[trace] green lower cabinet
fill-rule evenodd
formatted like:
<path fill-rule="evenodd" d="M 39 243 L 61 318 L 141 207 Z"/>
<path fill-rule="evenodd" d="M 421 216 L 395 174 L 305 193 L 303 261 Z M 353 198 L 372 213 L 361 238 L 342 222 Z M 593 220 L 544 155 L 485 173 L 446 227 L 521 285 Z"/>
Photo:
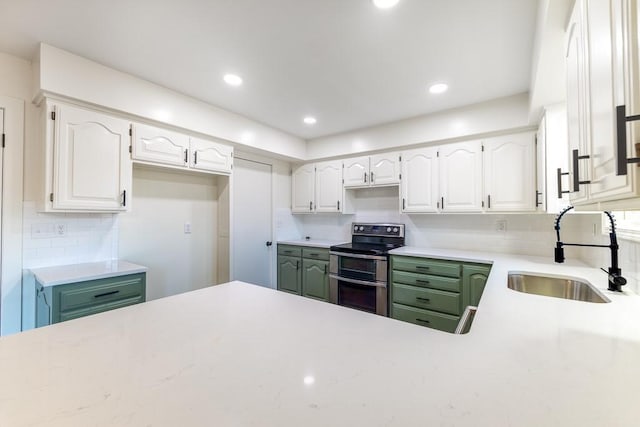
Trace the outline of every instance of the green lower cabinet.
<path fill-rule="evenodd" d="M 38 327 L 69 320 L 144 302 L 146 298 L 146 273 L 139 273 L 107 278 L 43 287 L 40 283 L 36 283 L 37 289 L 36 316 L 36 326 Z"/>
<path fill-rule="evenodd" d="M 277 284 L 279 290 L 299 295 L 302 295 L 302 272 L 301 267 L 302 261 L 300 257 L 282 255 L 278 255 L 278 265 L 277 269 L 278 273 L 278 279 Z"/>
<path fill-rule="evenodd" d="M 391 256 L 391 317 L 400 320 L 448 332 L 454 332 L 466 307 L 470 305 L 478 306 L 491 266 L 484 264 L 469 264 L 456 261 L 400 256 Z"/>
<path fill-rule="evenodd" d="M 464 306 L 478 306 L 487 281 L 487 280 L 491 267 L 487 265 L 463 265 L 463 285 L 465 290 L 464 301 Z"/>
<path fill-rule="evenodd" d="M 328 273 L 329 265 L 329 261 L 320 261 L 312 259 L 303 259 L 302 278 L 302 295 L 307 297 L 329 302 L 329 278 Z"/>

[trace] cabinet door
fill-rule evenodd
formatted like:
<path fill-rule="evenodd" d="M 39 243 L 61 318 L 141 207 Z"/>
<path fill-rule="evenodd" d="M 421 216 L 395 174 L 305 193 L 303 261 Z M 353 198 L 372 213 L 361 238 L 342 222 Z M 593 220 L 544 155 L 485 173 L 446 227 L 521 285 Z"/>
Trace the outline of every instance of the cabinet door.
<path fill-rule="evenodd" d="M 400 171 L 400 155 L 396 152 L 391 153 L 387 153 L 370 156 L 370 184 L 378 186 L 398 184 L 400 179 L 399 177 Z"/>
<path fill-rule="evenodd" d="M 402 177 L 401 185 L 402 199 L 402 212 L 409 213 L 420 213 L 437 212 L 437 204 L 439 199 L 438 188 L 438 168 L 437 147 L 431 147 L 405 151 L 402 154 L 402 161 L 401 165 Z"/>
<path fill-rule="evenodd" d="M 326 261 L 322 261 L 307 259 L 303 259 L 302 282 L 302 295 L 308 297 L 328 302 L 329 294 L 329 278 L 328 273 L 329 263 Z"/>
<path fill-rule="evenodd" d="M 347 159 L 343 160 L 344 168 L 343 176 L 344 180 L 344 187 L 357 187 L 368 186 L 370 183 L 370 178 L 369 174 L 370 170 L 369 165 L 369 157 L 367 156 Z"/>
<path fill-rule="evenodd" d="M 301 258 L 297 257 L 286 256 L 278 255 L 278 280 L 277 285 L 279 290 L 299 295 L 301 295 L 302 289 L 301 285 L 302 281 Z"/>
<path fill-rule="evenodd" d="M 571 157 L 574 150 L 578 150 L 579 155 L 588 155 L 587 149 L 586 116 L 586 96 L 585 75 L 586 71 L 583 30 L 583 18 L 584 0 L 576 0 L 572 14 L 567 28 L 566 59 L 567 115 L 570 180 L 570 201 L 575 204 L 586 201 L 588 196 L 586 185 L 579 185 L 579 191 L 574 192 L 573 177 L 578 171 L 574 170 Z M 578 162 L 580 172 L 578 175 L 580 180 L 588 180 L 589 159 L 583 159 Z"/>
<path fill-rule="evenodd" d="M 478 306 L 480 300 L 486 284 L 491 267 L 490 266 L 474 265 L 463 265 L 463 308 L 470 305 L 473 306 Z"/>
<path fill-rule="evenodd" d="M 297 213 L 309 213 L 313 212 L 313 202 L 315 198 L 315 164 L 304 164 L 294 169 L 292 173 L 292 212 Z"/>
<path fill-rule="evenodd" d="M 140 124 L 132 124 L 132 159 L 137 160 L 175 166 L 187 167 L 187 153 L 189 145 L 189 137 L 186 135 L 151 126 Z"/>
<path fill-rule="evenodd" d="M 129 156 L 129 122 L 100 113 L 66 105 L 55 105 L 54 109 L 56 116 L 54 124 L 54 132 L 53 209 L 68 210 L 111 211 L 127 211 L 131 193 L 132 168 Z"/>
<path fill-rule="evenodd" d="M 342 161 L 333 161 L 317 163 L 315 167 L 315 197 L 316 195 L 315 208 L 316 212 L 339 212 L 343 209 L 342 196 L 343 191 L 342 180 Z"/>
<path fill-rule="evenodd" d="M 630 41 L 624 39 L 626 34 L 623 30 L 622 7 L 624 1 L 620 0 L 607 1 L 597 0 L 587 0 L 584 13 L 585 17 L 584 26 L 586 56 L 588 68 L 587 81 L 589 129 L 590 155 L 590 177 L 592 182 L 589 186 L 589 201 L 601 201 L 619 198 L 619 196 L 633 192 L 631 174 L 616 176 L 616 106 L 626 104 L 624 94 L 625 82 L 628 76 L 622 58 L 617 58 L 616 52 L 625 52 Z"/>
<path fill-rule="evenodd" d="M 535 211 L 536 188 L 535 177 L 535 163 L 536 155 L 534 133 L 525 133 L 487 139 L 484 143 L 484 180 L 486 199 L 486 211 Z"/>
<path fill-rule="evenodd" d="M 441 194 L 440 207 L 443 212 L 482 212 L 482 154 L 480 141 L 465 142 L 445 145 L 440 147 L 440 186 Z"/>
<path fill-rule="evenodd" d="M 536 152 L 536 164 L 535 181 L 536 185 L 535 202 L 536 211 L 545 212 L 547 204 L 547 195 L 546 164 L 546 117 L 543 117 L 538 128 L 536 135 L 536 142 L 535 146 Z"/>
<path fill-rule="evenodd" d="M 233 147 L 207 140 L 190 137 L 190 155 L 189 166 L 194 169 L 221 173 L 230 174 L 232 169 Z"/>

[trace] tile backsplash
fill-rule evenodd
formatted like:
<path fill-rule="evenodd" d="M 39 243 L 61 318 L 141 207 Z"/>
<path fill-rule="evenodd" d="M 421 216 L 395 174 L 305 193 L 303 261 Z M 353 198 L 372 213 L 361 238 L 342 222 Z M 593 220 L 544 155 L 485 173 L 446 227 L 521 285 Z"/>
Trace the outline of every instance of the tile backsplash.
<path fill-rule="evenodd" d="M 57 265 L 70 264 L 114 259 L 118 257 L 118 218 L 116 214 L 62 213 L 45 213 L 37 212 L 35 202 L 25 200 L 23 210 L 23 265 L 24 269 Z"/>

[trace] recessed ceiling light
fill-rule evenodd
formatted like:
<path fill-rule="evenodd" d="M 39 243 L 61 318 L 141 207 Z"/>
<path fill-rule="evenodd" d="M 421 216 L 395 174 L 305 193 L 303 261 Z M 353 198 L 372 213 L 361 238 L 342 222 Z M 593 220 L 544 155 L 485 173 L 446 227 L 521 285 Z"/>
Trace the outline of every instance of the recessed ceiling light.
<path fill-rule="evenodd" d="M 225 74 L 223 78 L 226 83 L 232 86 L 238 86 L 242 85 L 243 81 L 242 78 L 236 75 L 232 74 Z"/>
<path fill-rule="evenodd" d="M 400 0 L 373 0 L 374 5 L 379 8 L 382 9 L 386 9 L 394 7 L 399 1 Z"/>
<path fill-rule="evenodd" d="M 429 92 L 433 94 L 440 94 L 446 92 L 448 89 L 448 85 L 444 83 L 436 83 L 438 84 L 434 84 L 429 87 Z"/>
<path fill-rule="evenodd" d="M 317 121 L 315 117 L 308 116 L 303 119 L 303 120 L 305 124 L 312 125 L 316 123 Z"/>

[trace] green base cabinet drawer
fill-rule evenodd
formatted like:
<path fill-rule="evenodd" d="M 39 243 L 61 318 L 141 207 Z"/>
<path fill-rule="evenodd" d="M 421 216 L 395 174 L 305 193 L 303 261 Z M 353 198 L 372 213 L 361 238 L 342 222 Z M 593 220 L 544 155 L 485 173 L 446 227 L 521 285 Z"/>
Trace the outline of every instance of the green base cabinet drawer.
<path fill-rule="evenodd" d="M 395 256 L 392 259 L 392 269 L 410 272 L 450 277 L 457 278 L 461 277 L 461 264 L 453 261 L 436 260 L 425 258 Z"/>
<path fill-rule="evenodd" d="M 460 315 L 462 311 L 461 308 L 461 297 L 459 293 L 449 292 L 426 288 L 421 288 L 400 284 L 393 283 L 392 288 L 392 296 L 393 302 L 405 305 L 456 315 Z"/>
<path fill-rule="evenodd" d="M 455 316 L 403 305 L 395 303 L 392 304 L 392 317 L 395 319 L 452 333 L 454 332 L 459 322 L 459 316 Z"/>
<path fill-rule="evenodd" d="M 127 306 L 144 302 L 146 298 L 146 273 L 137 273 L 94 280 L 43 287 L 37 283 L 36 322 L 36 327 L 39 327 Z"/>
<path fill-rule="evenodd" d="M 297 246 L 285 245 L 278 244 L 278 255 L 290 256 L 297 257 L 301 257 L 302 255 L 302 248 Z"/>
<path fill-rule="evenodd" d="M 438 289 L 451 292 L 461 292 L 461 279 L 457 278 L 446 277 L 414 273 L 403 271 L 393 270 L 391 281 L 394 283 L 400 283 L 415 286 L 426 287 Z"/>
<path fill-rule="evenodd" d="M 302 250 L 302 257 L 308 259 L 313 259 L 325 261 L 329 261 L 329 249 L 305 247 Z"/>

